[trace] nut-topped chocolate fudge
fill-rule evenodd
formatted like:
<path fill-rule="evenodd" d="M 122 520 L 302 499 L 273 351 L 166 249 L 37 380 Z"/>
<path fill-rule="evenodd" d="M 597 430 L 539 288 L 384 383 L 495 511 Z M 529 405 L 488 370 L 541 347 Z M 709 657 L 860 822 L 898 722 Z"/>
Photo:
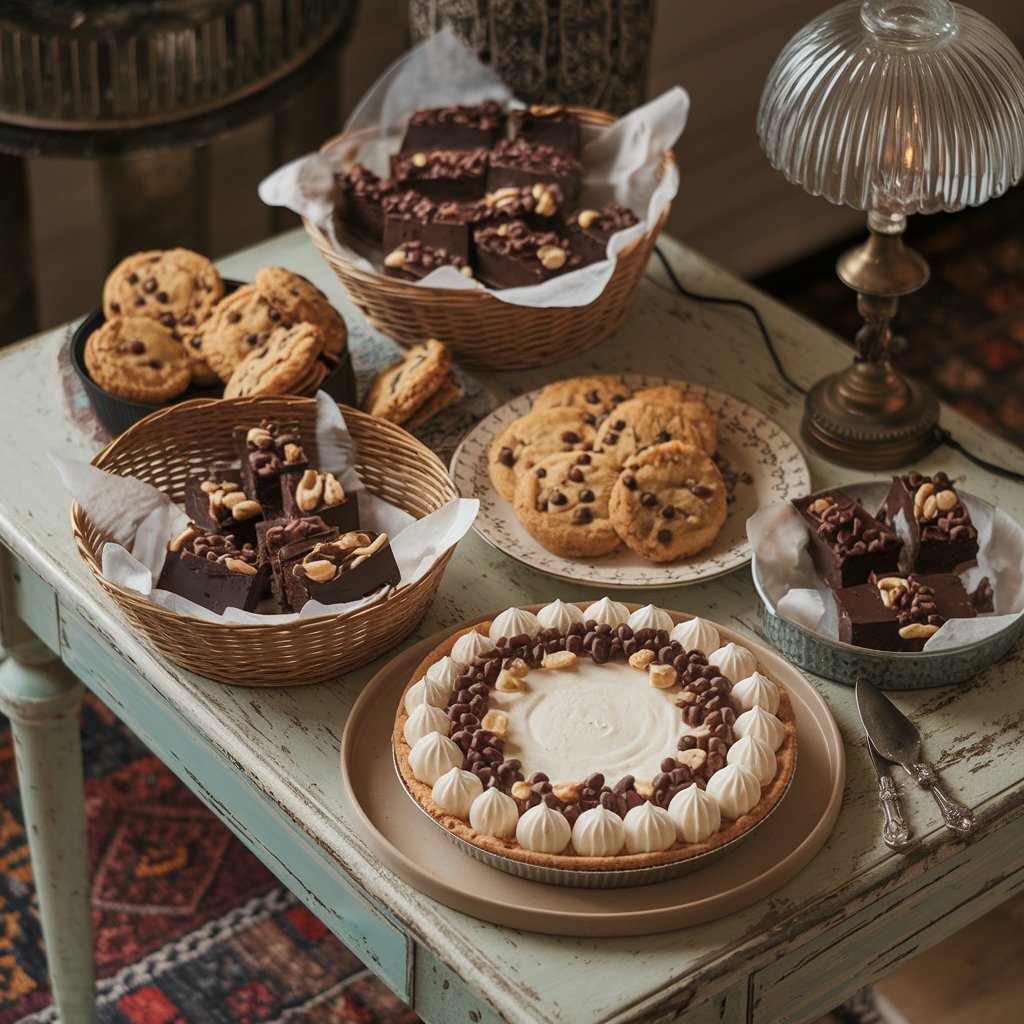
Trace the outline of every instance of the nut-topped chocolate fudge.
<path fill-rule="evenodd" d="M 292 609 L 298 612 L 311 598 L 326 604 L 346 603 L 370 595 L 384 586 L 396 586 L 400 580 L 400 574 L 386 534 L 369 531 L 350 531 L 338 535 L 333 539 L 312 544 L 300 542 L 284 546 L 279 553 L 287 599 Z"/>
<path fill-rule="evenodd" d="M 389 254 L 405 242 L 418 242 L 460 258 L 468 263 L 470 256 L 469 217 L 459 204 L 452 202 L 437 204 L 414 191 L 410 190 L 384 198 L 382 205 L 385 217 L 383 240 L 384 251 Z"/>
<path fill-rule="evenodd" d="M 553 231 L 533 231 L 521 220 L 478 228 L 474 233 L 479 277 L 486 283 L 497 288 L 513 287 L 537 284 L 582 265 L 580 259 L 569 251 L 569 242 Z"/>
<path fill-rule="evenodd" d="M 515 109 L 511 114 L 514 137 L 523 139 L 532 145 L 541 144 L 559 150 L 576 159 L 580 157 L 581 143 L 581 124 L 579 118 L 564 106 L 533 104 L 524 109 Z"/>
<path fill-rule="evenodd" d="M 283 563 L 282 552 L 295 550 L 305 553 L 318 543 L 336 539 L 340 532 L 338 528 L 327 524 L 316 515 L 290 520 L 280 519 L 260 524 L 257 529 L 259 562 L 268 566 L 271 574 L 271 591 L 282 611 L 291 611 L 284 577 L 291 568 Z"/>
<path fill-rule="evenodd" d="M 468 151 L 440 150 L 396 154 L 391 157 L 392 174 L 399 189 L 415 191 L 438 204 L 448 202 L 469 203 L 483 197 L 488 166 L 489 152 L 486 148 Z"/>
<path fill-rule="evenodd" d="M 283 486 L 282 491 L 284 517 L 289 519 L 310 516 L 317 516 L 328 525 L 344 531 L 355 529 L 358 525 L 358 497 L 355 493 L 347 494 L 338 479 L 331 473 L 308 469 L 294 482 L 294 486 Z"/>
<path fill-rule="evenodd" d="M 815 568 L 829 586 L 836 588 L 849 587 L 866 582 L 872 572 L 891 573 L 897 570 L 902 542 L 893 530 L 870 515 L 862 505 L 841 491 L 833 490 L 795 500 L 791 502 L 809 527 L 809 546 Z"/>
<path fill-rule="evenodd" d="M 946 474 L 942 471 L 930 477 L 915 472 L 893 477 L 892 484 L 878 517 L 892 527 L 903 538 L 903 548 L 899 563 L 900 572 L 931 573 L 957 572 L 975 562 L 979 550 L 978 535 L 967 510 Z"/>
<path fill-rule="evenodd" d="M 549 230 L 556 224 L 558 215 L 563 205 L 562 193 L 558 186 L 539 182 L 530 185 L 510 186 L 488 193 L 468 210 L 469 219 L 478 227 L 513 220 L 520 220 L 536 230 Z"/>
<path fill-rule="evenodd" d="M 380 245 L 384 226 L 383 200 L 397 191 L 393 182 L 383 180 L 362 165 L 357 164 L 350 171 L 335 176 L 335 195 L 336 222 L 347 232 L 372 245 Z"/>
<path fill-rule="evenodd" d="M 608 243 L 613 234 L 637 224 L 639 220 L 631 210 L 617 203 L 609 202 L 600 210 L 588 208 L 579 211 L 566 221 L 566 235 L 574 252 L 580 255 L 584 263 L 592 263 L 606 258 Z"/>
<path fill-rule="evenodd" d="M 291 484 L 291 480 L 285 481 L 288 477 L 296 479 L 309 467 L 296 424 L 278 424 L 264 420 L 259 426 L 250 428 L 236 427 L 233 431 L 233 439 L 239 459 L 244 490 L 249 497 L 260 504 L 268 517 L 283 508 L 282 486 Z"/>
<path fill-rule="evenodd" d="M 410 116 L 400 152 L 444 150 L 469 150 L 492 147 L 503 136 L 507 117 L 504 106 L 495 100 L 486 100 L 476 105 L 458 105 L 418 110 Z"/>
<path fill-rule="evenodd" d="M 450 253 L 442 248 L 438 248 L 419 242 L 412 241 L 403 243 L 385 255 L 383 263 L 385 273 L 391 276 L 407 280 L 420 280 L 433 271 L 443 266 L 450 266 L 470 279 L 474 277 L 473 269 L 464 257 Z"/>
<path fill-rule="evenodd" d="M 493 192 L 504 187 L 530 185 L 539 182 L 558 186 L 567 204 L 573 205 L 579 195 L 584 169 L 579 161 L 563 152 L 547 145 L 533 145 L 521 138 L 501 141 L 490 153 L 486 182 L 486 192 Z"/>
<path fill-rule="evenodd" d="M 186 482 L 185 509 L 193 523 L 209 532 L 232 533 L 242 542 L 256 542 L 255 526 L 262 518 L 262 506 L 245 494 L 241 484 L 242 477 L 239 463 L 220 463 L 214 465 L 204 474 L 191 478 Z"/>

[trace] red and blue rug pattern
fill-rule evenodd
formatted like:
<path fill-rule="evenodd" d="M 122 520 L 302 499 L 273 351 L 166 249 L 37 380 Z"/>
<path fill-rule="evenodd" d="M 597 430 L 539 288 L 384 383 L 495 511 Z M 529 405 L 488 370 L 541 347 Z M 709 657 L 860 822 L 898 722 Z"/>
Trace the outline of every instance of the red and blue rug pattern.
<path fill-rule="evenodd" d="M 259 1022 L 370 1024 L 414 1024 L 418 1017 L 394 995 L 256 860 L 232 834 L 95 698 L 87 694 L 82 716 L 99 1018 L 105 1024 L 252 1024 Z M 4 721 L 0 743 L 0 1024 L 54 1022 L 26 837 L 21 818 L 11 734 Z"/>

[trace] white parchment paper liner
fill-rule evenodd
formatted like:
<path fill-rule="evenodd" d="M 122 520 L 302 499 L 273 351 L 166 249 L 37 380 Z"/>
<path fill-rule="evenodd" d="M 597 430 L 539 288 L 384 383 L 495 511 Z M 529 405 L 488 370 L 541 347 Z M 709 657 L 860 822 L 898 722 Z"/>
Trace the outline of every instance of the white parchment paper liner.
<path fill-rule="evenodd" d="M 762 587 L 778 616 L 830 640 L 838 641 L 837 613 L 830 588 L 817 576 L 807 545 L 807 526 L 790 503 L 762 508 L 747 521 L 747 534 L 755 557 Z M 947 650 L 982 641 L 1002 631 L 1024 612 L 1024 529 L 1003 511 L 958 491 L 977 529 L 980 548 L 978 564 L 960 576 L 969 591 L 986 575 L 993 585 L 995 612 L 970 619 L 953 619 L 944 624 L 924 645 L 924 652 Z"/>
<path fill-rule="evenodd" d="M 378 270 L 366 257 L 337 239 L 333 223 L 333 175 L 352 162 L 360 162 L 381 177 L 390 177 L 389 156 L 398 150 L 409 116 L 418 109 L 491 99 L 520 106 L 494 72 L 480 61 L 446 28 L 407 53 L 381 76 L 352 113 L 345 130 L 356 137 L 324 154 L 309 154 L 281 167 L 261 182 L 258 195 L 267 205 L 287 207 L 323 229 L 335 249 L 368 271 Z M 582 161 L 586 169 L 580 206 L 601 207 L 611 199 L 633 210 L 641 222 L 612 236 L 608 248 L 608 258 L 534 286 L 492 290 L 446 266 L 434 271 L 412 286 L 485 290 L 501 302 L 532 307 L 586 306 L 600 295 L 613 274 L 617 254 L 652 228 L 678 191 L 678 170 L 673 163 L 657 178 L 666 151 L 676 143 L 685 126 L 689 109 L 689 95 L 678 85 L 607 127 L 583 125 Z"/>
<path fill-rule="evenodd" d="M 322 615 L 350 613 L 386 598 L 387 588 L 358 601 L 328 606 L 311 599 L 299 613 L 265 614 L 230 608 L 220 615 L 178 595 L 156 588 L 155 584 L 164 563 L 168 541 L 188 525 L 187 513 L 159 490 L 135 478 L 112 474 L 96 467 L 50 453 L 64 484 L 99 529 L 114 539 L 103 547 L 101 565 L 105 578 L 175 612 L 225 624 L 281 624 Z M 457 498 L 419 520 L 366 490 L 354 466 L 355 445 L 336 402 L 323 392 L 317 393 L 318 470 L 335 473 L 348 493 L 358 493 L 360 524 L 364 528 L 387 533 L 401 574 L 399 589 L 414 583 L 429 571 L 438 558 L 465 535 L 475 518 L 480 503 L 475 499 Z"/>

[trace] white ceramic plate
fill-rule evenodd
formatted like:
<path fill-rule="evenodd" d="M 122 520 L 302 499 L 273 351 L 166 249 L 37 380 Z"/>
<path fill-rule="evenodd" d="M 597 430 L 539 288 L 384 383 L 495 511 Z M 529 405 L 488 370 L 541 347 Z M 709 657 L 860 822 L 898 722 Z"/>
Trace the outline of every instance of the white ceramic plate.
<path fill-rule="evenodd" d="M 512 505 L 492 488 L 486 460 L 492 440 L 510 423 L 530 410 L 539 390 L 521 395 L 496 409 L 467 434 L 452 456 L 451 475 L 462 496 L 479 498 L 481 504 L 474 528 L 484 540 L 521 563 L 557 578 L 607 588 L 690 586 L 747 565 L 752 557 L 744 523 L 758 508 L 805 495 L 811 490 L 809 468 L 796 442 L 777 424 L 751 405 L 734 397 L 706 387 L 660 377 L 626 374 L 619 378 L 631 389 L 671 384 L 704 401 L 719 420 L 719 454 L 729 469 L 738 474 L 749 474 L 750 483 L 737 481 L 726 523 L 711 547 L 692 557 L 665 564 L 652 563 L 625 548 L 609 556 L 591 559 L 571 559 L 554 555 L 532 538 L 517 520 Z"/>

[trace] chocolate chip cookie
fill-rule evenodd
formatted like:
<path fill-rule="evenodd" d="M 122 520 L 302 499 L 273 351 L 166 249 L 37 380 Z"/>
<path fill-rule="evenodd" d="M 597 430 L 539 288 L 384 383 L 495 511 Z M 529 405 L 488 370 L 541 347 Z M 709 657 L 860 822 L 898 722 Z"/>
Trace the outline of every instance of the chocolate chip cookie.
<path fill-rule="evenodd" d="M 696 427 L 701 436 L 703 450 L 710 454 L 717 450 L 718 434 L 717 418 L 702 400 L 688 394 L 679 388 L 672 385 L 660 385 L 650 388 L 640 389 L 634 393 L 633 398 L 649 402 L 676 404 L 682 406 L 685 415 Z"/>
<path fill-rule="evenodd" d="M 597 431 L 588 420 L 592 417 L 580 407 L 557 407 L 549 409 L 534 410 L 509 424 L 492 442 L 489 453 L 488 466 L 491 481 L 497 492 L 510 501 L 514 500 L 517 485 L 521 476 L 548 455 L 568 451 L 582 451 L 593 447 Z"/>
<path fill-rule="evenodd" d="M 186 340 L 209 316 L 224 293 L 224 286 L 219 274 L 209 259 L 190 250 L 179 248 L 135 253 L 121 261 L 107 277 L 103 291 L 103 310 L 107 319 L 144 316 L 155 319 L 172 331 L 179 340 Z"/>
<path fill-rule="evenodd" d="M 613 487 L 609 504 L 610 519 L 621 537 L 632 550 L 654 562 L 665 562 L 694 554 L 711 545 L 726 519 L 726 492 L 720 473 L 710 457 L 697 447 L 675 440 L 648 448 L 628 463 Z"/>
<path fill-rule="evenodd" d="M 607 414 L 617 405 L 630 397 L 630 389 L 617 378 L 609 376 L 590 376 L 557 381 L 544 387 L 534 402 L 533 409 L 537 410 L 565 406 L 579 406 L 595 416 L 595 422 Z"/>
<path fill-rule="evenodd" d="M 292 323 L 307 322 L 312 323 L 320 329 L 324 345 L 324 355 L 336 363 L 341 357 L 347 344 L 347 330 L 345 322 L 323 293 L 307 279 L 282 267 L 267 267 L 258 271 L 255 278 L 256 287 L 285 320 Z"/>
<path fill-rule="evenodd" d="M 270 304 L 255 285 L 245 285 L 219 303 L 210 317 L 202 325 L 197 335 L 200 355 L 225 383 L 230 379 L 237 366 L 255 350 L 265 345 L 274 331 L 281 327 L 289 327 L 293 324 Z"/>
<path fill-rule="evenodd" d="M 297 388 L 309 386 L 309 376 L 317 368 L 317 357 L 322 350 L 322 339 L 318 328 L 308 323 L 302 323 L 288 328 L 279 328 L 272 332 L 267 342 L 249 355 L 238 365 L 225 386 L 224 397 L 229 398 L 257 395 L 279 395 L 293 393 Z"/>
<path fill-rule="evenodd" d="M 616 452 L 622 465 L 631 457 L 651 446 L 677 440 L 703 448 L 703 440 L 697 428 L 685 414 L 683 407 L 677 404 L 653 403 L 634 398 L 617 406 L 614 410 L 602 423 L 597 434 L 595 448 Z"/>
<path fill-rule="evenodd" d="M 431 395 L 439 390 L 445 379 L 451 366 L 451 357 L 447 347 L 437 340 L 431 339 L 408 349 L 400 360 L 380 373 L 375 379 L 363 402 L 363 409 L 370 414 L 400 424 L 405 423 L 418 407 Z"/>
<path fill-rule="evenodd" d="M 542 459 L 520 477 L 515 494 L 515 509 L 517 517 L 527 531 L 548 550 L 565 557 L 595 557 L 611 553 L 621 546 L 621 540 L 609 517 L 609 497 L 621 470 L 614 455 L 597 452 L 569 452 L 550 455 Z"/>
<path fill-rule="evenodd" d="M 84 356 L 87 370 L 97 385 L 114 395 L 140 403 L 157 404 L 172 399 L 186 390 L 191 380 L 189 360 L 171 329 L 148 317 L 126 317 L 109 320 L 91 334 L 87 341 Z"/>

